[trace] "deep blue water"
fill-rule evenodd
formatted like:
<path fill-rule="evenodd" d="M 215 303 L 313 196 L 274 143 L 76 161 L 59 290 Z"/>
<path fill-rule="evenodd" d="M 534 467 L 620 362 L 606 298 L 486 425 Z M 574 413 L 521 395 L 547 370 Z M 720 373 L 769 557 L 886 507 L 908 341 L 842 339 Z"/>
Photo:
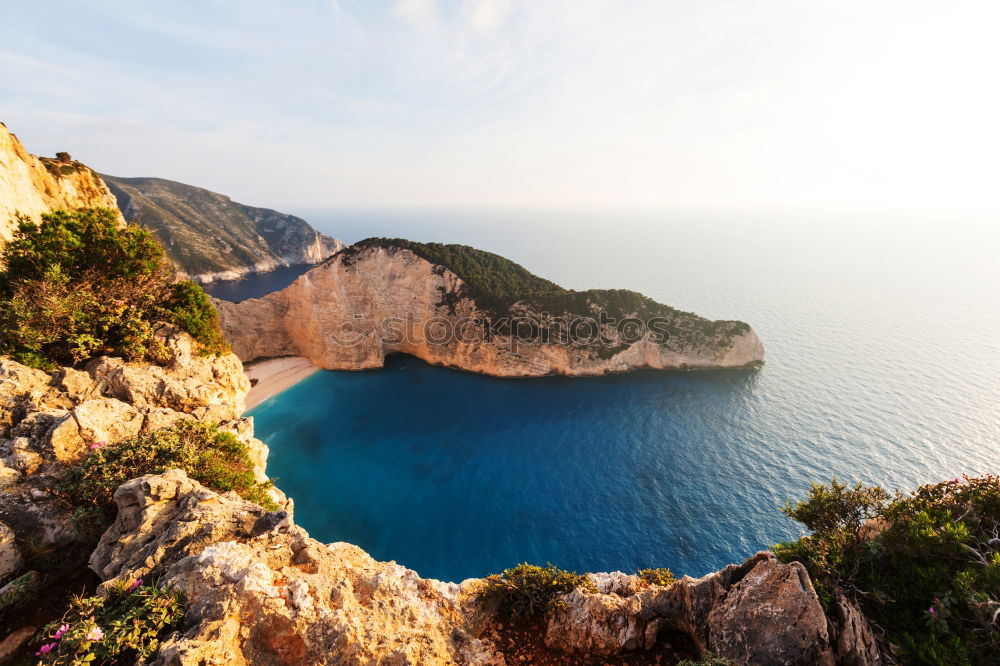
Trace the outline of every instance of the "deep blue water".
<path fill-rule="evenodd" d="M 630 287 L 672 305 L 716 318 L 739 318 L 754 324 L 767 347 L 767 363 L 759 372 L 641 373 L 603 378 L 503 380 L 435 368 L 406 357 L 392 357 L 383 371 L 317 374 L 252 410 L 257 434 L 272 447 L 268 470 L 295 500 L 297 521 L 320 540 L 355 542 L 380 559 L 394 559 L 426 576 L 456 581 L 527 561 L 591 571 L 666 566 L 697 576 L 801 532 L 778 511 L 785 498 L 801 496 L 810 482 L 834 476 L 903 489 L 957 475 L 1000 471 L 1000 269 L 996 226 L 965 221 L 836 219 L 820 215 L 776 219 L 739 216 L 468 213 L 335 213 L 306 215 L 323 231 L 351 241 L 374 234 L 466 243 L 503 254 L 566 287 Z"/>
<path fill-rule="evenodd" d="M 252 274 L 238 280 L 218 281 L 204 285 L 204 290 L 213 296 L 226 300 L 236 302 L 251 298 L 258 298 L 271 292 L 280 290 L 289 285 L 303 273 L 311 269 L 313 265 L 295 265 L 293 266 L 281 267 L 269 272 Z"/>

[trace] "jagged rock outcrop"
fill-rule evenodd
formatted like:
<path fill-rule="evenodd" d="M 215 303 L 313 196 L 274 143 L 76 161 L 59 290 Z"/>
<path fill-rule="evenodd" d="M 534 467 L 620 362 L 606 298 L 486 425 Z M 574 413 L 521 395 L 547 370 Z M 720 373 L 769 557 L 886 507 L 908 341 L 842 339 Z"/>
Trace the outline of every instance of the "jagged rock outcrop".
<path fill-rule="evenodd" d="M 10 239 L 16 227 L 18 214 L 37 220 L 40 214 L 61 208 L 69 209 L 82 208 L 106 208 L 117 210 L 115 197 L 98 175 L 89 168 L 65 154 L 60 158 L 39 158 L 27 152 L 16 136 L 0 122 L 0 245 Z"/>
<path fill-rule="evenodd" d="M 402 247 L 373 245 L 348 249 L 301 276 L 284 290 L 236 304 L 215 300 L 224 331 L 236 354 L 244 361 L 284 355 L 303 356 L 322 368 L 352 370 L 381 367 L 387 354 L 406 353 L 432 363 L 498 376 L 595 375 L 641 368 L 672 369 L 753 367 L 763 361 L 763 347 L 754 330 L 741 322 L 712 322 L 644 300 L 660 309 L 671 335 L 666 342 L 656 342 L 650 329 L 636 342 L 623 343 L 614 324 L 601 324 L 601 307 L 589 303 L 586 314 L 594 323 L 592 329 L 584 322 L 568 342 L 542 331 L 548 320 L 529 303 L 517 303 L 510 310 L 524 322 L 529 335 L 518 337 L 516 319 L 505 329 L 497 329 L 498 314 L 483 307 L 470 293 L 464 280 L 445 266 L 435 264 Z M 597 331 L 608 341 L 596 340 Z"/>
<path fill-rule="evenodd" d="M 377 562 L 355 546 L 341 543 L 322 545 L 294 524 L 288 511 L 270 513 L 231 494 L 218 495 L 176 471 L 132 480 L 117 490 L 118 517 L 90 558 L 91 567 L 106 581 L 154 576 L 185 594 L 189 605 L 182 629 L 163 644 L 153 664 L 520 664 L 501 636 L 503 625 L 476 596 L 480 581 L 472 579 L 456 584 L 427 580 L 397 564 Z M 838 646 L 859 644 L 858 635 L 840 636 L 826 619 L 806 572 L 799 564 L 781 564 L 769 553 L 759 553 L 745 562 L 699 579 L 685 578 L 670 587 L 652 586 L 626 574 L 591 574 L 597 593 L 578 589 L 563 596 L 564 605 L 537 628 L 548 659 L 596 663 L 620 658 L 632 663 L 668 663 L 680 653 L 695 656 L 707 649 L 741 664 L 777 665 L 880 664 L 862 652 L 841 653 Z M 861 634 L 868 626 L 852 624 L 840 630 Z"/>
<path fill-rule="evenodd" d="M 146 227 L 156 235 L 163 244 L 169 258 L 184 272 L 201 283 L 235 279 L 250 273 L 265 272 L 284 266 L 319 263 L 344 247 L 341 241 L 319 233 L 301 218 L 272 210 L 248 206 L 232 201 L 229 197 L 200 188 L 159 178 L 126 178 L 104 175 L 104 179 L 117 199 L 117 205 L 128 220 Z"/>
<path fill-rule="evenodd" d="M 239 360 L 232 354 L 203 356 L 199 353 L 197 344 L 193 338 L 176 327 L 164 325 L 158 328 L 157 333 L 164 341 L 169 357 L 163 365 L 127 363 L 118 358 L 102 357 L 88 364 L 87 369 L 95 381 L 102 384 L 103 393 L 131 404 L 136 407 L 163 407 L 181 412 L 192 413 L 200 418 L 222 420 L 237 418 L 245 409 L 245 396 L 251 386 Z"/>
<path fill-rule="evenodd" d="M 169 426 L 181 419 L 193 418 L 219 422 L 246 444 L 256 465 L 257 480 L 265 480 L 266 446 L 252 437 L 252 427 L 239 418 L 250 386 L 238 359 L 233 354 L 199 356 L 194 339 L 176 327 L 161 325 L 156 332 L 163 337 L 168 356 L 163 366 L 126 362 L 116 358 L 99 357 L 87 365 L 87 372 L 66 367 L 50 375 L 0 357 L 0 518 L 22 539 L 29 538 L 43 548 L 68 543 L 75 533 L 70 508 L 57 501 L 53 491 L 66 465 L 77 462 L 94 447 Z"/>

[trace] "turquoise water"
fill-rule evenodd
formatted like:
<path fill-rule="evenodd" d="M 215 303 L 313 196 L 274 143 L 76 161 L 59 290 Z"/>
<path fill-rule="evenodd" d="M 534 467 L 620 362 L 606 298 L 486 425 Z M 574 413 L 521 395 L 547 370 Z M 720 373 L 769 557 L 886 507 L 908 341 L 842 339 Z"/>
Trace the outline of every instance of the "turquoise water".
<path fill-rule="evenodd" d="M 470 243 L 510 257 L 569 288 L 626 287 L 710 317 L 744 319 L 755 326 L 767 346 L 767 363 L 759 372 L 641 373 L 603 378 L 503 380 L 435 368 L 406 357 L 392 357 L 383 371 L 317 374 L 252 410 L 258 435 L 271 446 L 270 472 L 296 503 L 297 521 L 322 541 L 353 541 L 380 559 L 394 559 L 426 576 L 454 580 L 493 572 L 524 560 L 589 571 L 661 566 L 697 576 L 800 532 L 778 509 L 786 497 L 800 496 L 811 482 L 832 476 L 902 488 L 957 475 L 1000 471 L 1000 307 L 997 233 L 990 224 L 916 219 L 839 221 L 817 216 L 784 219 L 685 215 L 621 216 L 493 213 L 332 213 L 307 216 L 325 231 L 350 241 L 372 234 Z"/>

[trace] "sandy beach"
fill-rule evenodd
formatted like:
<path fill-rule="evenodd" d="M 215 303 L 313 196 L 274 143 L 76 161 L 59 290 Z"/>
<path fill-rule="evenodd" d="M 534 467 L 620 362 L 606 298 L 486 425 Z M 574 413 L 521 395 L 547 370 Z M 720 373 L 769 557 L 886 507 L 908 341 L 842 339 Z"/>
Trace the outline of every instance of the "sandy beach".
<path fill-rule="evenodd" d="M 265 400 L 281 392 L 307 377 L 320 369 L 304 357 L 281 357 L 283 358 L 268 359 L 245 365 L 245 373 L 252 380 L 257 380 L 247 396 L 246 401 L 246 409 L 251 409 Z"/>

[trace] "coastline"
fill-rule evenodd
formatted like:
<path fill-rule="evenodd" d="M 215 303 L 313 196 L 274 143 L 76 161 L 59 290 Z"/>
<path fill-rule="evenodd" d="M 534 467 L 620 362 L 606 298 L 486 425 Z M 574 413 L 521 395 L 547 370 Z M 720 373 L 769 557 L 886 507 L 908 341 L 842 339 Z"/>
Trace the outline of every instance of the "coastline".
<path fill-rule="evenodd" d="M 247 395 L 246 400 L 246 410 L 248 411 L 273 396 L 285 390 L 321 369 L 304 357 L 293 356 L 289 357 L 273 358 L 244 364 L 244 372 L 252 380 L 257 380 Z"/>

